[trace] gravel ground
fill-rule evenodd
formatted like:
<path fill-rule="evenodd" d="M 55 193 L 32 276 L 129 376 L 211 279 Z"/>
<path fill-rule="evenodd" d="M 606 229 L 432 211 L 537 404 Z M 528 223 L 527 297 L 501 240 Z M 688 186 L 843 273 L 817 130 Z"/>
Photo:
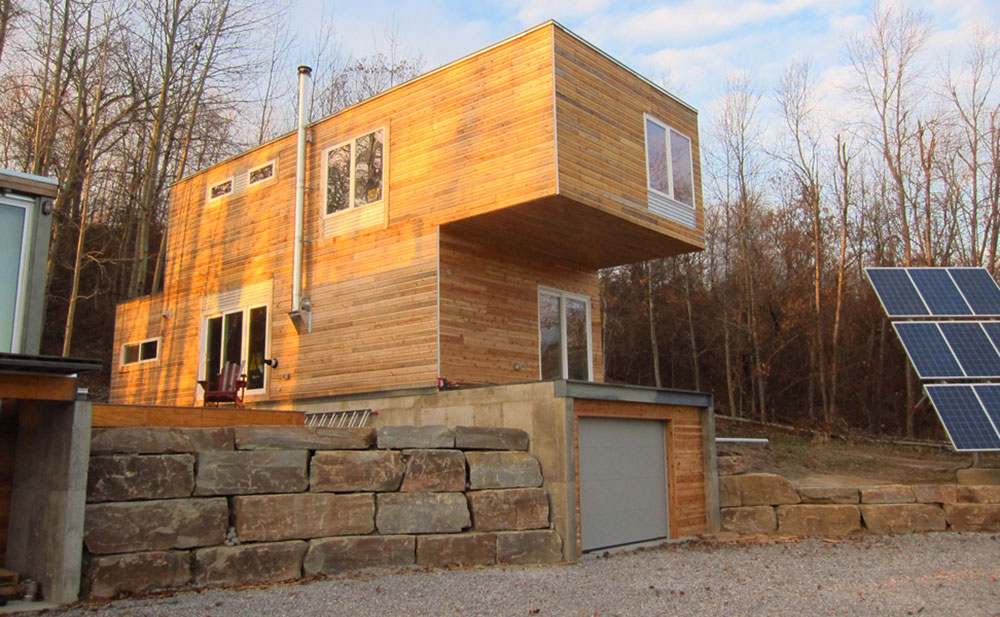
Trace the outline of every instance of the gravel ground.
<path fill-rule="evenodd" d="M 465 615 L 490 616 L 641 616 L 686 615 L 705 616 L 916 615 L 977 617 L 1000 615 L 1000 537 L 995 534 L 940 533 L 889 537 L 868 537 L 834 542 L 814 539 L 751 544 L 704 542 L 671 544 L 652 549 L 587 559 L 576 565 L 375 573 L 299 584 L 250 589 L 185 592 L 165 597 L 87 604 L 49 613 L 45 616 L 104 617 L 369 616 Z"/>

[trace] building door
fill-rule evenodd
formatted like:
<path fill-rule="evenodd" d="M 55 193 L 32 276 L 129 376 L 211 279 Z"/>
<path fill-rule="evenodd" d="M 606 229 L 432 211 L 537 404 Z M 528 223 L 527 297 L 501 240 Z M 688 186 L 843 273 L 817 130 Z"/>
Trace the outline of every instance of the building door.
<path fill-rule="evenodd" d="M 580 469 L 580 510 L 582 549 L 587 551 L 668 537 L 666 433 L 664 421 L 582 417 L 579 421 L 578 446 Z"/>
<path fill-rule="evenodd" d="M 27 276 L 28 248 L 30 232 L 30 214 L 33 200 L 9 195 L 0 198 L 0 352 L 17 353 L 22 351 L 21 347 L 23 335 L 25 280 Z"/>

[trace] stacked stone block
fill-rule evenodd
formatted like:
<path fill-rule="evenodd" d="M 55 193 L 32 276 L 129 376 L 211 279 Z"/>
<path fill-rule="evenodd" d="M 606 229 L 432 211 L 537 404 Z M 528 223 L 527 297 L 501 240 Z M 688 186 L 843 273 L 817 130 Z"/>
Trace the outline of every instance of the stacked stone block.
<path fill-rule="evenodd" d="M 94 598 L 188 586 L 262 584 L 378 566 L 430 566 L 553 563 L 562 560 L 562 539 L 551 529 L 549 506 L 538 461 L 529 453 L 527 433 L 517 429 L 423 426 L 379 429 L 336 429 L 283 427 L 94 429 L 84 536 L 86 569 L 84 591 Z"/>
<path fill-rule="evenodd" d="M 722 530 L 744 534 L 765 534 L 823 536 L 853 535 L 865 532 L 877 534 L 896 534 L 951 530 L 956 531 L 1000 531 L 1000 486 L 932 485 L 892 485 L 863 488 L 825 488 L 795 487 L 786 479 L 775 474 L 751 473 L 721 474 L 721 470 L 745 469 L 740 464 L 720 459 L 720 493 Z"/>

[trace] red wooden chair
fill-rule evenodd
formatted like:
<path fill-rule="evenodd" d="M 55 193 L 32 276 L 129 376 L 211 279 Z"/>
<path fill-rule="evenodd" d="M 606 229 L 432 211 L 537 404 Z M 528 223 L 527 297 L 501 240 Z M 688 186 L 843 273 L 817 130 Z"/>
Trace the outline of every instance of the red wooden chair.
<path fill-rule="evenodd" d="M 203 405 L 218 407 L 220 402 L 227 403 L 233 403 L 236 408 L 244 408 L 243 398 L 246 385 L 246 379 L 242 372 L 242 366 L 228 361 L 223 366 L 222 370 L 215 380 L 197 380 L 204 390 Z"/>

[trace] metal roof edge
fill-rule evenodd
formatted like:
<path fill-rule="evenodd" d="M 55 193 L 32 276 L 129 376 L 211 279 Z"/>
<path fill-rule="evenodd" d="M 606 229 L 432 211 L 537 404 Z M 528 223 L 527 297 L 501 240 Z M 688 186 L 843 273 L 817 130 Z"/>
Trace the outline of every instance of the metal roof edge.
<path fill-rule="evenodd" d="M 562 398 L 578 398 L 639 403 L 692 406 L 706 408 L 714 408 L 714 396 L 710 393 L 686 390 L 656 388 L 644 386 L 563 380 L 555 381 L 555 396 Z"/>

